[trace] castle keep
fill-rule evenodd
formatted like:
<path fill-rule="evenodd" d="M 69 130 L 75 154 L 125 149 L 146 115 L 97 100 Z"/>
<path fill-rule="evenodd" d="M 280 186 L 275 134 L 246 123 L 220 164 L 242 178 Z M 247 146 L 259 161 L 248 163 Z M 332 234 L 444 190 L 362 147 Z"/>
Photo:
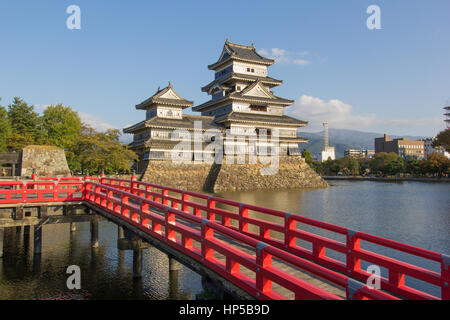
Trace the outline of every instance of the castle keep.
<path fill-rule="evenodd" d="M 202 115 L 193 115 L 183 114 L 183 110 L 193 106 L 193 102 L 182 97 L 176 92 L 171 83 L 164 89 L 158 89 L 154 95 L 136 106 L 136 110 L 146 110 L 146 120 L 124 129 L 124 133 L 133 134 L 133 140 L 128 146 L 140 156 L 136 168 L 144 180 L 189 189 L 204 189 L 212 191 L 234 189 L 223 186 L 230 179 L 227 168 L 234 172 L 238 167 L 240 178 L 245 177 L 243 165 L 247 167 L 250 181 L 237 189 L 269 188 L 292 187 L 322 187 L 328 185 L 300 158 L 299 143 L 306 143 L 307 139 L 297 136 L 298 128 L 306 126 L 308 122 L 290 117 L 284 114 L 284 109 L 295 101 L 276 96 L 271 89 L 282 84 L 283 81 L 268 77 L 268 67 L 274 64 L 274 60 L 263 57 L 257 53 L 254 45 L 249 46 L 231 43 L 227 40 L 217 61 L 207 67 L 214 72 L 214 80 L 201 89 L 212 97 L 209 101 L 193 107 L 192 111 L 198 111 Z M 294 168 L 282 170 L 272 178 L 260 178 L 266 181 L 258 186 L 255 180 L 254 163 L 237 164 L 233 162 L 209 164 L 198 160 L 214 157 L 216 152 L 207 145 L 217 144 L 219 135 L 227 137 L 220 141 L 225 158 L 236 155 L 265 155 L 278 154 L 281 162 L 280 169 L 284 168 L 282 163 L 287 163 Z M 279 175 L 293 172 L 297 167 L 302 172 L 283 182 Z M 171 161 L 174 154 L 181 155 L 189 164 L 180 165 Z M 189 150 L 178 148 L 180 141 L 190 144 Z M 190 177 L 184 185 L 181 181 L 185 175 Z M 223 179 L 222 187 L 216 183 Z M 305 180 L 302 182 L 294 182 L 295 179 Z M 306 176 L 311 178 L 306 182 Z"/>

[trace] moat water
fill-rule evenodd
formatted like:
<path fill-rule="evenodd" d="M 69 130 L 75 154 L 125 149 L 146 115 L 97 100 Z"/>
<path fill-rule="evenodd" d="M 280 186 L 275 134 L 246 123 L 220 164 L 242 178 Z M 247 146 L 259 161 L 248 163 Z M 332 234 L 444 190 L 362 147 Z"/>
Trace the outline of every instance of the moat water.
<path fill-rule="evenodd" d="M 34 263 L 30 243 L 30 231 L 26 228 L 7 228 L 5 232 L 4 257 L 0 259 L 0 299 L 193 299 L 203 290 L 200 276 L 184 266 L 176 273 L 169 273 L 167 256 L 153 247 L 143 250 L 143 278 L 138 281 L 132 279 L 132 251 L 118 251 L 117 246 L 117 225 L 107 221 L 100 221 L 99 248 L 91 250 L 89 223 L 78 223 L 76 233 L 69 233 L 69 224 L 44 225 L 41 263 Z M 399 183 L 361 181 L 330 181 L 330 188 L 314 190 L 281 190 L 221 193 L 217 196 L 285 211 L 361 231 L 435 251 L 450 254 L 450 183 L 403 182 Z M 67 275 L 66 270 L 69 265 L 78 265 L 81 269 L 81 290 L 75 291 L 68 290 L 66 286 Z M 437 271 L 441 269 L 439 263 L 429 263 L 420 259 L 377 248 L 372 249 Z M 407 284 L 439 296 L 439 288 L 406 278 Z M 336 254 L 335 259 L 343 259 Z M 381 272 L 386 276 L 386 269 Z"/>

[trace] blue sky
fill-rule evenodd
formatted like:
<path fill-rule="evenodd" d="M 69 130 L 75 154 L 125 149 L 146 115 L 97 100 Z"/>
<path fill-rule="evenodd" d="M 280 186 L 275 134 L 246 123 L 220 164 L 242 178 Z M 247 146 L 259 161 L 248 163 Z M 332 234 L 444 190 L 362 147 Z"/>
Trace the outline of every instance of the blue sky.
<path fill-rule="evenodd" d="M 257 50 L 278 60 L 269 70 L 269 76 L 285 81 L 283 85 L 274 89 L 276 95 L 295 100 L 295 104 L 287 109 L 286 113 L 311 122 L 308 131 L 318 131 L 322 121 L 330 121 L 330 127 L 353 129 L 392 134 L 433 136 L 444 127 L 442 109 L 450 97 L 450 0 L 412 1 L 349 0 L 345 1 L 144 1 L 86 1 L 82 0 L 10 1 L 1 0 L 0 5 L 0 94 L 2 106 L 9 104 L 14 96 L 20 96 L 41 111 L 49 104 L 63 103 L 78 111 L 85 121 L 100 129 L 108 127 L 122 128 L 144 119 L 145 113 L 133 107 L 154 93 L 159 86 L 165 87 L 170 79 L 178 93 L 197 104 L 204 102 L 209 97 L 199 89 L 213 79 L 213 72 L 206 67 L 217 60 L 227 37 L 233 42 L 248 44 L 255 43 Z M 66 26 L 66 8 L 73 3 L 81 7 L 81 30 L 69 30 Z M 381 10 L 381 30 L 369 30 L 366 26 L 367 6 L 377 4 Z"/>

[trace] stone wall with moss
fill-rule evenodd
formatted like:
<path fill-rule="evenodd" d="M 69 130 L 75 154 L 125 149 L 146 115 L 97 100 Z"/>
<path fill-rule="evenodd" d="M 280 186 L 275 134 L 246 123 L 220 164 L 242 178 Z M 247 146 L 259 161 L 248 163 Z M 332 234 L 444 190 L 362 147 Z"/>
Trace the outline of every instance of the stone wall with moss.
<path fill-rule="evenodd" d="M 21 176 L 31 176 L 33 172 L 35 168 L 37 176 L 70 176 L 70 171 L 66 159 L 64 150 L 53 146 L 27 146 L 22 151 L 21 158 L 22 156 L 21 165 Z"/>
<path fill-rule="evenodd" d="M 222 192 L 225 191 L 238 191 L 264 189 L 311 188 L 321 188 L 328 187 L 327 182 L 320 177 L 301 157 L 292 156 L 288 157 L 280 157 L 279 160 L 278 170 L 275 174 L 263 175 L 260 169 L 269 167 L 269 164 L 229 164 L 225 158 L 223 164 L 191 163 L 176 164 L 170 161 L 164 161 L 150 160 L 144 173 L 141 177 L 141 180 L 157 184 L 164 185 L 186 190 L 197 191 Z"/>

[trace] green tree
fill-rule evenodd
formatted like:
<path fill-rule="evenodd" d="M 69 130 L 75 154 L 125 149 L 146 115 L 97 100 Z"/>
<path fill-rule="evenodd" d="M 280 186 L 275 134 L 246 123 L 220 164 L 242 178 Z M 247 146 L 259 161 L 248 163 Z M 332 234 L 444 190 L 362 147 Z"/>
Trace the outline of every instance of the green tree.
<path fill-rule="evenodd" d="M 359 175 L 360 173 L 360 164 L 357 159 L 353 158 L 350 158 L 348 167 L 352 174 L 353 175 Z"/>
<path fill-rule="evenodd" d="M 395 153 L 387 153 L 381 152 L 383 153 L 377 153 L 374 157 L 370 163 L 370 167 L 371 171 L 377 174 L 390 175 L 394 175 L 403 172 L 405 167 L 403 159 Z"/>
<path fill-rule="evenodd" d="M 301 154 L 303 158 L 304 158 L 306 163 L 307 163 L 311 166 L 313 161 L 312 158 L 311 154 L 307 149 L 303 149 Z"/>
<path fill-rule="evenodd" d="M 448 152 L 450 152 L 450 128 L 448 128 L 443 131 L 439 132 L 435 139 L 434 139 L 432 144 L 434 148 L 438 147 L 442 147 Z"/>
<path fill-rule="evenodd" d="M 93 174 L 98 174 L 103 171 L 107 174 L 118 172 L 130 172 L 133 161 L 137 161 L 137 155 L 119 142 L 120 132 L 115 129 L 111 129 L 104 132 L 99 132 L 84 124 L 81 129 L 81 133 L 78 140 L 73 149 L 74 156 L 73 161 L 70 165 L 72 170 L 86 172 L 86 170 Z"/>
<path fill-rule="evenodd" d="M 329 159 L 322 163 L 323 169 L 323 174 L 328 175 L 337 175 L 341 168 L 340 167 L 339 163 L 335 160 L 333 160 Z"/>
<path fill-rule="evenodd" d="M 405 171 L 413 175 L 420 175 L 422 172 L 422 161 L 414 158 L 408 158 L 405 165 Z"/>
<path fill-rule="evenodd" d="M 79 137 L 82 123 L 77 112 L 68 107 L 63 106 L 61 103 L 57 105 L 52 105 L 47 107 L 44 112 L 42 118 L 42 126 L 45 142 L 45 144 L 54 145 L 69 151 L 76 143 Z"/>
<path fill-rule="evenodd" d="M 10 122 L 8 118 L 6 109 L 2 106 L 0 106 L 0 152 L 6 151 L 7 149 L 7 142 L 11 133 L 11 126 Z"/>
<path fill-rule="evenodd" d="M 17 151 L 21 151 L 24 146 L 34 144 L 39 144 L 41 132 L 40 127 L 40 119 L 38 113 L 34 112 L 34 107 L 27 104 L 26 102 L 19 98 L 15 97 L 12 104 L 9 105 L 7 114 L 11 125 L 11 133 L 8 139 L 8 147 L 13 150 Z"/>

